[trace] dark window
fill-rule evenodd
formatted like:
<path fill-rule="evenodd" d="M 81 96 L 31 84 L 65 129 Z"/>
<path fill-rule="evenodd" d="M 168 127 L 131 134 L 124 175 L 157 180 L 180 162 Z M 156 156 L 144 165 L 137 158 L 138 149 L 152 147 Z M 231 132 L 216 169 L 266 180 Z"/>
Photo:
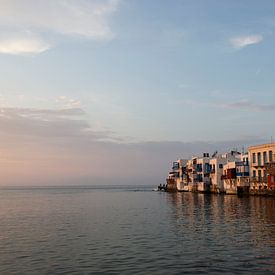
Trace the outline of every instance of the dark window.
<path fill-rule="evenodd" d="M 265 165 L 267 162 L 267 152 L 264 152 L 263 155 L 263 161 Z"/>
<path fill-rule="evenodd" d="M 273 158 L 272 151 L 269 151 L 269 162 L 273 162 Z"/>
<path fill-rule="evenodd" d="M 256 154 L 254 152 L 252 155 L 252 162 L 255 163 L 256 163 Z"/>
<path fill-rule="evenodd" d="M 261 155 L 260 151 L 258 154 L 257 152 L 257 161 L 259 166 L 263 165 L 262 164 Z"/>
<path fill-rule="evenodd" d="M 261 178 L 262 176 L 261 170 L 259 170 L 258 173 L 258 177 Z"/>

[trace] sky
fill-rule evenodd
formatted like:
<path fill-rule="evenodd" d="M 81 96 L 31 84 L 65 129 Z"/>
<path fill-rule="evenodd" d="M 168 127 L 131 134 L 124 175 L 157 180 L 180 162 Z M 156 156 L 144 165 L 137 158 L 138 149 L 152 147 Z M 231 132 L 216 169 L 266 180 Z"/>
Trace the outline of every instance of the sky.
<path fill-rule="evenodd" d="M 123 0 L 0 0 L 0 185 L 78 185 L 101 184 L 158 184 L 164 181 L 173 159 L 186 158 L 204 151 L 214 152 L 246 147 L 252 144 L 269 142 L 275 135 L 274 121 L 275 117 L 275 1 L 269 0 Z"/>

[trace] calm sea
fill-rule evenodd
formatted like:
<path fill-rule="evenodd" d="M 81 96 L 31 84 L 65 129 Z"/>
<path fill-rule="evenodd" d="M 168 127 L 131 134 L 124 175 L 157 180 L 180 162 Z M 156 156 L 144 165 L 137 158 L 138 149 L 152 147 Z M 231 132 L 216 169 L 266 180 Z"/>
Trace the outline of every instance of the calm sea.
<path fill-rule="evenodd" d="M 275 199 L 263 197 L 245 197 L 183 193 L 173 194 L 151 191 L 151 187 L 86 187 L 76 188 L 44 188 L 0 189 L 0 274 L 189 274 L 214 273 L 241 274 L 275 274 Z"/>

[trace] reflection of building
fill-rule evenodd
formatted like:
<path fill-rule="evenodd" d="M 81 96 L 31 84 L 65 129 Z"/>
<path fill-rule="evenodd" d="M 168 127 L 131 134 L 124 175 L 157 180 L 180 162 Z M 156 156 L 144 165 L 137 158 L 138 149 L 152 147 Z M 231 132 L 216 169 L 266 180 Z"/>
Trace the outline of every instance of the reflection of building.
<path fill-rule="evenodd" d="M 274 169 L 275 157 L 275 142 L 271 143 L 259 145 L 248 147 L 249 154 L 250 166 L 251 184 L 250 185 L 252 190 L 264 190 L 275 187 L 275 178 L 274 180 L 275 173 Z"/>
<path fill-rule="evenodd" d="M 227 267 L 233 265 L 232 256 L 225 259 L 224 246 L 229 253 L 237 248 L 246 253 L 251 253 L 255 256 L 244 259 L 251 265 L 250 271 L 244 266 L 245 273 L 252 273 L 256 271 L 265 274 L 273 273 L 268 271 L 274 270 L 274 265 L 275 229 L 274 225 L 275 219 L 274 213 L 275 205 L 275 200 L 272 198 L 255 196 L 245 197 L 240 199 L 236 196 L 205 196 L 201 194 L 187 193 L 172 193 L 164 197 L 169 205 L 169 211 L 164 211 L 164 214 L 168 213 L 169 215 L 164 217 L 169 220 L 169 234 L 172 234 L 182 241 L 174 244 L 174 249 L 178 249 L 181 253 L 189 253 L 185 256 L 191 255 L 191 261 L 194 260 L 194 248 L 193 241 L 198 247 L 207 248 L 209 245 L 209 240 L 214 240 L 214 244 L 224 244 L 220 248 L 222 252 L 213 254 L 213 262 L 227 261 Z M 242 243 L 236 246 L 237 241 Z M 263 262 L 263 250 L 265 259 Z M 237 263 L 237 269 L 239 269 L 239 263 Z"/>

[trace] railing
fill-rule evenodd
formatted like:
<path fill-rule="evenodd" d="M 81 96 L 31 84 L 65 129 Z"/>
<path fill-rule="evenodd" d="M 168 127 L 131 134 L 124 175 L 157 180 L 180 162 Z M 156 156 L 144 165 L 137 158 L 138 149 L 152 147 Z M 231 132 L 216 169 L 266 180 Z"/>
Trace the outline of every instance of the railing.
<path fill-rule="evenodd" d="M 245 187 L 250 186 L 250 181 L 249 177 L 241 177 L 239 178 L 238 178 L 237 182 L 237 186 L 241 187 Z"/>
<path fill-rule="evenodd" d="M 267 177 L 251 177 L 250 180 L 250 182 L 265 183 L 267 183 Z"/>
<path fill-rule="evenodd" d="M 266 161 L 264 162 L 258 162 L 252 163 L 254 162 L 251 163 L 253 167 L 263 167 L 271 163 L 271 162 Z"/>
<path fill-rule="evenodd" d="M 230 175 L 232 176 L 228 175 L 222 175 L 221 178 L 221 180 L 232 179 L 232 180 L 237 178 L 237 177 L 233 175 L 234 176 Z"/>
<path fill-rule="evenodd" d="M 236 175 L 238 177 L 249 177 L 249 172 L 237 172 Z"/>

